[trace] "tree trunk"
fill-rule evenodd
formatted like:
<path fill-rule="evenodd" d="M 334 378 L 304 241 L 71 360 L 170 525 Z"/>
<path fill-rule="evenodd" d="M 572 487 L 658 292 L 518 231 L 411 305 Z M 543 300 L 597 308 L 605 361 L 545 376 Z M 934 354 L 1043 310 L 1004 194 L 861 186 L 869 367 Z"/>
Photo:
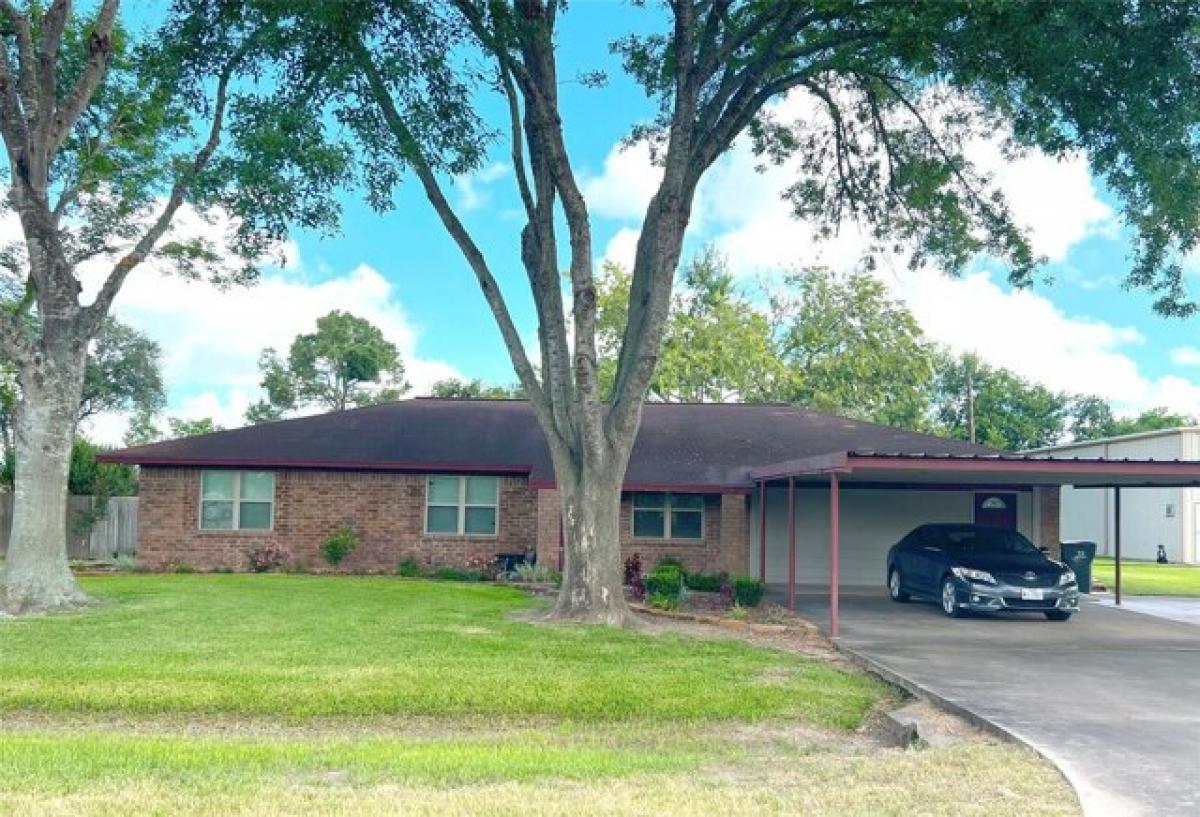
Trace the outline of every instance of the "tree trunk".
<path fill-rule="evenodd" d="M 599 464 L 589 464 L 572 471 L 571 478 L 563 479 L 562 468 L 556 468 L 565 539 L 562 584 L 552 616 L 556 618 L 601 623 L 613 626 L 624 626 L 632 620 L 632 614 L 624 598 L 623 585 L 623 567 L 620 550 L 620 489 L 625 469 L 625 461 L 614 456 Z"/>
<path fill-rule="evenodd" d="M 23 368 L 20 376 L 22 392 L 14 423 L 16 460 L 12 528 L 0 592 L 0 607 L 12 613 L 61 611 L 77 608 L 89 602 L 68 567 L 67 552 L 66 507 L 68 496 L 68 476 L 83 377 L 84 355 L 71 344 L 64 344 L 55 350 L 41 349 L 34 362 Z"/>

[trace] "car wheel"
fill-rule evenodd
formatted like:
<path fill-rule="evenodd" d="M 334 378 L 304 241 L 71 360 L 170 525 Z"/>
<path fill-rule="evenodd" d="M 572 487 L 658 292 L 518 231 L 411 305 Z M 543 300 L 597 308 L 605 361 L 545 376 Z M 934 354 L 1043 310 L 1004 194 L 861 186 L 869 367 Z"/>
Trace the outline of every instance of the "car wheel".
<path fill-rule="evenodd" d="M 1051 610 L 1049 611 L 1045 611 L 1046 618 L 1051 621 L 1066 621 L 1070 619 L 1072 615 L 1072 611 L 1056 610 Z"/>
<path fill-rule="evenodd" d="M 957 590 L 954 582 L 952 578 L 946 577 L 943 581 L 941 588 L 941 607 L 943 612 L 948 616 L 954 618 L 962 617 L 963 612 L 957 603 Z"/>
<path fill-rule="evenodd" d="M 907 602 L 910 598 L 909 594 L 902 589 L 901 573 L 898 569 L 894 568 L 889 572 L 888 583 L 888 587 L 890 598 L 896 602 Z"/>

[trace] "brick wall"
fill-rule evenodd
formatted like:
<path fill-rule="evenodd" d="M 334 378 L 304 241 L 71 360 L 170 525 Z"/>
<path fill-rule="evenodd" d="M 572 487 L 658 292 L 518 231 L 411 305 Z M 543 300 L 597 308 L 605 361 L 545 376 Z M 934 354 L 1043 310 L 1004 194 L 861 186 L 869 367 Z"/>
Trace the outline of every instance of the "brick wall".
<path fill-rule="evenodd" d="M 1060 558 L 1061 553 L 1060 524 L 1060 500 L 1061 492 L 1059 486 L 1040 486 L 1035 488 L 1035 504 L 1037 517 L 1035 521 L 1035 533 L 1038 539 L 1037 544 L 1048 547 L 1053 558 Z"/>
<path fill-rule="evenodd" d="M 246 569 L 248 551 L 269 541 L 288 547 L 301 567 L 315 569 L 326 567 L 319 550 L 329 533 L 343 525 L 350 525 L 359 533 L 359 546 L 340 566 L 348 570 L 392 572 L 400 560 L 412 557 L 433 565 L 462 565 L 472 559 L 536 549 L 540 563 L 559 567 L 559 499 L 555 489 L 532 490 L 525 478 L 501 478 L 498 534 L 493 537 L 428 535 L 424 534 L 425 476 L 406 474 L 291 470 L 276 471 L 274 528 L 270 531 L 215 531 L 198 529 L 200 469 L 141 468 L 138 558 L 155 569 L 182 563 L 200 570 Z M 705 500 L 704 537 L 699 540 L 635 539 L 632 534 L 630 497 L 621 498 L 621 542 L 623 558 L 639 552 L 646 570 L 673 556 L 695 571 L 745 573 L 748 563 L 748 525 L 745 495 L 708 495 Z"/>
<path fill-rule="evenodd" d="M 622 555 L 624 559 L 636 552 L 640 555 L 644 570 L 649 571 L 663 559 L 670 557 L 680 560 L 688 570 L 707 573 L 720 571 L 724 562 L 722 551 L 721 503 L 719 494 L 705 496 L 702 539 L 660 539 L 634 538 L 632 531 L 632 502 L 630 496 L 622 495 L 620 521 L 620 536 Z"/>
<path fill-rule="evenodd" d="M 405 474 L 284 470 L 276 472 L 274 529 L 270 531 L 215 531 L 198 529 L 200 470 L 145 467 L 141 468 L 138 557 L 153 568 L 183 563 L 198 569 L 247 569 L 246 552 L 269 541 L 289 547 L 301 567 L 324 568 L 320 548 L 328 534 L 339 526 L 350 524 L 359 534 L 359 547 L 341 564 L 345 569 L 392 572 L 400 561 L 411 556 L 434 565 L 461 565 L 476 557 L 490 558 L 498 553 L 522 552 L 535 545 L 536 529 L 533 496 L 525 478 L 501 478 L 498 532 L 496 536 L 449 536 L 424 534 L 425 476 Z"/>

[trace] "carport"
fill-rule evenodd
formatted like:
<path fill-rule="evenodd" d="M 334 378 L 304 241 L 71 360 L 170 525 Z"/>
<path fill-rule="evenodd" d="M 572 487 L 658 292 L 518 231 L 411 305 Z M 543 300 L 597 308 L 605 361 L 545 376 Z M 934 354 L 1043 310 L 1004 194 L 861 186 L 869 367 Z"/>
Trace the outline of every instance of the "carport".
<path fill-rule="evenodd" d="M 827 578 L 830 636 L 840 636 L 840 591 L 843 585 L 880 586 L 882 582 L 886 550 L 912 527 L 927 522 L 982 522 L 1012 526 L 1036 542 L 1058 552 L 1058 488 L 1064 486 L 1114 489 L 1114 512 L 1120 532 L 1120 494 L 1124 489 L 1200 486 L 1200 461 L 1073 458 L 1013 454 L 931 455 L 857 450 L 837 452 L 751 468 L 751 541 L 758 544 L 751 563 L 765 583 L 786 586 L 788 608 L 795 609 L 798 585 L 819 588 Z M 1119 533 L 1115 543 L 1116 577 L 1114 593 L 1120 604 L 1121 553 Z"/>

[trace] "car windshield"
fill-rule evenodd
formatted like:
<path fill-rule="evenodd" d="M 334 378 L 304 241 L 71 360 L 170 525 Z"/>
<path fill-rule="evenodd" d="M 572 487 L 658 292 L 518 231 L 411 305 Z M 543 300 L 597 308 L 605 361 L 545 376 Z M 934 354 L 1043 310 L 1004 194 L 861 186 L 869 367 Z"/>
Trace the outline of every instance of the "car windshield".
<path fill-rule="evenodd" d="M 937 536 L 943 540 L 949 549 L 959 553 L 1017 555 L 1040 555 L 1040 551 L 1020 533 L 1009 529 L 985 527 L 963 527 L 961 528 L 942 528 L 937 531 Z"/>

